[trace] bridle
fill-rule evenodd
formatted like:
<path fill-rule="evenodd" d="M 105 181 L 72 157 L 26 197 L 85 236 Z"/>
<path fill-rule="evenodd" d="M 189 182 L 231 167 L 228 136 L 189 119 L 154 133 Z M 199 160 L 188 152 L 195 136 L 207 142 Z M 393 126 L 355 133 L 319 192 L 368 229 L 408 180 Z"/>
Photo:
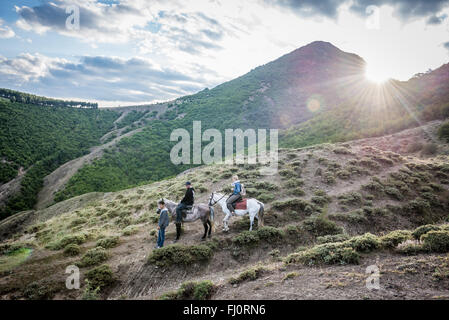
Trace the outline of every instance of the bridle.
<path fill-rule="evenodd" d="M 216 204 L 225 197 L 226 197 L 226 194 L 221 197 L 221 198 L 216 201 L 213 199 L 214 193 L 213 191 L 211 194 L 211 196 L 209 202 L 209 206 L 214 206 Z M 212 201 L 215 201 L 213 204 Z"/>

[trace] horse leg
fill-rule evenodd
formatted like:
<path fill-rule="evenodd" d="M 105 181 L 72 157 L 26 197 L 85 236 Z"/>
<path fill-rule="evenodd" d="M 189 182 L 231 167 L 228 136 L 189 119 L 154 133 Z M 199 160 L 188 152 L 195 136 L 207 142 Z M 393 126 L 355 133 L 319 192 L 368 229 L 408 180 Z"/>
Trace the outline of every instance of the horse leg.
<path fill-rule="evenodd" d="M 253 227 L 254 219 L 254 215 L 252 214 L 250 214 L 250 227 L 249 231 L 252 231 Z"/>
<path fill-rule="evenodd" d="M 210 220 L 207 221 L 207 222 L 209 226 L 208 238 L 211 238 L 212 226 L 212 224 Z"/>
<path fill-rule="evenodd" d="M 202 240 L 204 240 L 206 237 L 208 229 L 208 225 L 207 222 L 204 222 L 203 224 L 205 231 L 204 229 L 204 234 L 201 239 Z"/>
<path fill-rule="evenodd" d="M 228 231 L 229 231 L 228 223 L 227 223 L 230 217 L 230 213 L 229 214 L 228 212 L 223 220 L 223 231 L 227 232 Z"/>

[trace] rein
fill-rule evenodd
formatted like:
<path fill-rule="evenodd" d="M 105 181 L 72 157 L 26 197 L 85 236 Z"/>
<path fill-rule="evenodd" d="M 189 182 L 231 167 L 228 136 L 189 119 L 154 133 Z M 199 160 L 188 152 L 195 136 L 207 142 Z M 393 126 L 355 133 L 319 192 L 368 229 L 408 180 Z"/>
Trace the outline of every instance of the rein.
<path fill-rule="evenodd" d="M 225 197 L 226 197 L 226 194 L 224 194 L 221 198 L 216 201 L 214 200 L 213 195 L 210 201 L 212 207 L 213 206 L 217 204 L 217 203 Z M 215 203 L 211 203 L 214 201 L 215 201 Z"/>

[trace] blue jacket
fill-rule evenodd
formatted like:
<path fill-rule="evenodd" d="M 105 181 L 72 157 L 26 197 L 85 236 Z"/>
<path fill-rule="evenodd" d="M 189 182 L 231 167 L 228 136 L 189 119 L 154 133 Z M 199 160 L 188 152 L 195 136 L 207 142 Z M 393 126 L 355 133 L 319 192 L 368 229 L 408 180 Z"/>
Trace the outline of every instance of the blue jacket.
<path fill-rule="evenodd" d="M 158 224 L 160 228 L 165 228 L 169 225 L 169 221 L 168 210 L 166 209 L 162 209 L 160 213 L 159 224 Z"/>
<path fill-rule="evenodd" d="M 241 193 L 241 186 L 240 181 L 237 180 L 237 181 L 233 183 L 234 186 L 233 195 L 236 195 Z"/>

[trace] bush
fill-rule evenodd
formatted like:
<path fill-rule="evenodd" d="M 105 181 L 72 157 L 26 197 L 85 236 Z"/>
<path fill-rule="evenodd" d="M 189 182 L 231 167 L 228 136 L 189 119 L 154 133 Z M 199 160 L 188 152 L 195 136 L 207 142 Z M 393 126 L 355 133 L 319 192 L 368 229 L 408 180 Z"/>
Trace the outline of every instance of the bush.
<path fill-rule="evenodd" d="M 269 242 L 274 242 L 282 239 L 285 235 L 285 233 L 281 230 L 274 227 L 266 226 L 259 228 L 256 232 L 259 239 L 262 240 Z"/>
<path fill-rule="evenodd" d="M 95 288 L 93 288 L 89 281 L 89 280 L 86 279 L 86 284 L 85 289 L 82 296 L 82 300 L 98 300 L 99 298 L 99 293 L 100 289 L 99 287 Z"/>
<path fill-rule="evenodd" d="M 299 211 L 304 211 L 306 207 L 309 203 L 306 200 L 294 198 L 293 199 L 289 199 L 282 201 L 276 201 L 272 203 L 273 208 L 280 210 L 289 209 Z"/>
<path fill-rule="evenodd" d="M 133 225 L 129 226 L 128 226 L 125 228 L 124 229 L 122 234 L 124 235 L 122 236 L 129 236 L 137 233 L 138 231 L 138 227 L 137 227 Z"/>
<path fill-rule="evenodd" d="M 77 263 L 77 266 L 81 267 L 85 267 L 97 265 L 107 260 L 109 258 L 105 249 L 101 247 L 95 247 L 95 248 L 88 250 L 82 258 L 80 262 Z"/>
<path fill-rule="evenodd" d="M 349 246 L 355 250 L 359 252 L 370 252 L 375 250 L 379 248 L 380 247 L 380 243 L 378 237 L 370 233 L 366 233 L 363 235 L 354 237 L 349 240 L 345 241 L 343 244 Z"/>
<path fill-rule="evenodd" d="M 310 217 L 305 219 L 303 225 L 304 229 L 308 231 L 317 237 L 319 236 L 332 235 L 339 234 L 343 232 L 342 228 L 331 221 L 325 218 L 321 217 Z"/>
<path fill-rule="evenodd" d="M 444 253 L 449 251 L 449 231 L 444 230 L 441 231 L 430 231 L 425 234 L 421 236 L 421 240 L 423 243 L 423 247 L 428 250 L 432 252 L 440 252 Z"/>
<path fill-rule="evenodd" d="M 73 235 L 69 235 L 65 236 L 58 241 L 49 245 L 48 247 L 53 250 L 58 250 L 62 249 L 66 247 L 70 244 L 75 244 L 79 245 L 84 243 L 87 239 L 88 238 L 86 234 L 75 234 Z"/>
<path fill-rule="evenodd" d="M 175 292 L 170 292 L 163 295 L 158 299 L 165 300 L 203 300 L 210 299 L 214 292 L 215 288 L 214 284 L 208 280 L 197 282 L 186 282 L 182 284 L 180 288 Z"/>
<path fill-rule="evenodd" d="M 204 262 L 209 260 L 213 256 L 213 252 L 211 248 L 205 245 L 197 245 L 189 246 L 174 244 L 176 245 L 170 245 L 153 251 L 148 258 L 148 262 L 155 265 L 160 266 L 169 266 L 173 265 L 180 266 L 188 266 L 194 263 L 199 262 Z"/>
<path fill-rule="evenodd" d="M 86 277 L 93 289 L 94 288 L 99 288 L 99 290 L 102 290 L 107 287 L 113 284 L 116 280 L 114 275 L 111 269 L 108 265 L 102 265 L 97 267 L 96 267 L 86 273 Z"/>
<path fill-rule="evenodd" d="M 420 253 L 426 252 L 426 248 L 425 250 L 422 245 L 416 241 L 415 241 L 408 240 L 403 243 L 399 244 L 397 248 L 396 247 L 396 252 L 406 255 L 416 255 Z"/>
<path fill-rule="evenodd" d="M 81 251 L 80 246 L 76 244 L 68 244 L 64 249 L 64 255 L 67 256 L 77 256 Z"/>
<path fill-rule="evenodd" d="M 429 232 L 430 231 L 437 231 L 442 229 L 438 226 L 434 225 L 427 224 L 429 225 L 424 225 L 417 228 L 413 231 L 412 235 L 414 239 L 419 240 L 421 239 L 421 236 Z"/>
<path fill-rule="evenodd" d="M 245 281 L 253 281 L 259 278 L 266 269 L 262 267 L 255 267 L 257 268 L 252 268 L 245 271 L 241 273 L 238 277 L 234 278 L 232 278 L 228 281 L 232 284 L 238 284 Z"/>
<path fill-rule="evenodd" d="M 410 231 L 404 230 L 397 230 L 392 232 L 391 232 L 384 236 L 380 237 L 380 240 L 382 247 L 387 248 L 394 248 L 398 246 L 401 243 L 407 240 L 411 239 L 412 235 Z"/>
<path fill-rule="evenodd" d="M 345 154 L 343 155 L 353 154 L 348 148 L 344 147 L 335 147 L 337 148 L 333 149 L 333 152 L 337 154 Z"/>
<path fill-rule="evenodd" d="M 360 256 L 354 249 L 347 246 L 343 243 L 326 243 L 328 244 L 323 244 L 295 253 L 293 253 L 286 257 L 285 264 L 300 263 L 307 265 L 326 264 L 358 264 L 359 262 Z"/>
<path fill-rule="evenodd" d="M 362 196 L 360 193 L 356 192 L 348 192 L 350 193 L 343 194 L 339 196 L 338 195 L 339 203 L 339 204 L 344 205 L 357 205 L 361 203 L 362 201 Z"/>
<path fill-rule="evenodd" d="M 112 248 L 118 245 L 119 241 L 119 237 L 117 236 L 110 236 L 112 237 L 108 237 L 98 240 L 96 246 L 98 247 L 102 247 L 106 249 Z"/>
<path fill-rule="evenodd" d="M 385 193 L 391 197 L 395 199 L 400 201 L 403 200 L 403 194 L 397 189 L 393 187 L 386 187 L 385 189 Z"/>
<path fill-rule="evenodd" d="M 256 244 L 260 240 L 258 235 L 256 231 L 244 231 L 238 235 L 233 238 L 232 241 L 235 245 L 242 246 L 250 246 Z"/>
<path fill-rule="evenodd" d="M 349 235 L 345 234 L 339 234 L 335 235 L 330 235 L 322 236 L 317 238 L 317 243 L 320 244 L 337 242 L 341 242 L 345 241 L 349 239 Z"/>

